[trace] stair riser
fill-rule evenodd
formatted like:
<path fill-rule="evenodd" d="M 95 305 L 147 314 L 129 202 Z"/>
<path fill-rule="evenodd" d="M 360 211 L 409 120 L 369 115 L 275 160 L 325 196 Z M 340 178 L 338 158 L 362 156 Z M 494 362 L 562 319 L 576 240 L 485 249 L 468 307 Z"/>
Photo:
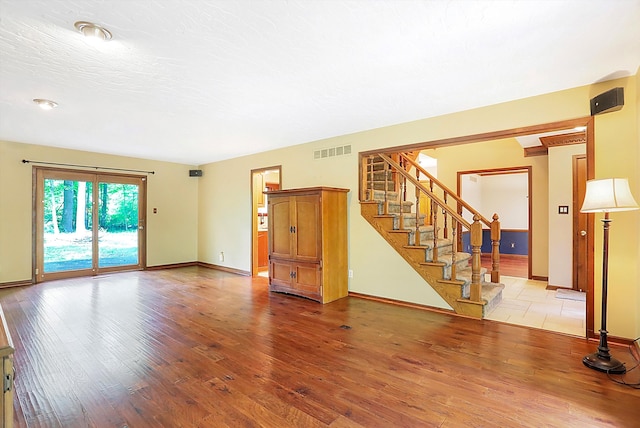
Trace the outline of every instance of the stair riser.
<path fill-rule="evenodd" d="M 456 269 L 457 271 L 461 271 L 468 268 L 469 267 L 468 262 L 469 261 L 459 261 L 461 262 L 456 262 Z M 443 268 L 443 270 L 444 278 L 449 279 L 451 279 L 451 266 L 449 265 Z M 481 277 L 481 281 L 485 278 Z"/>
<path fill-rule="evenodd" d="M 449 243 L 449 245 L 442 246 L 438 246 L 438 256 L 442 256 L 447 255 L 452 253 L 452 247 Z M 428 248 L 425 252 L 425 261 L 429 262 L 433 261 L 433 250 Z M 423 245 L 426 242 L 432 243 L 432 238 L 431 241 L 422 241 Z"/>
<path fill-rule="evenodd" d="M 374 181 L 373 184 L 373 189 L 376 190 L 384 190 L 385 188 L 385 182 L 383 181 Z M 395 185 L 392 181 L 388 181 L 390 182 L 387 182 L 387 190 L 390 191 L 395 191 Z M 367 182 L 367 188 L 371 189 L 371 182 Z"/>
<path fill-rule="evenodd" d="M 494 288 L 494 294 L 485 293 L 488 284 L 483 285 L 482 298 L 489 303 L 484 304 L 467 300 L 471 296 L 470 272 L 469 267 L 471 255 L 462 253 L 457 256 L 456 267 L 457 277 L 455 281 L 451 281 L 451 266 L 446 262 L 447 257 L 435 264 L 424 265 L 425 260 L 430 260 L 433 252 L 424 248 L 408 248 L 407 243 L 412 243 L 415 233 L 390 232 L 399 228 L 399 216 L 400 204 L 396 202 L 389 207 L 392 214 L 395 209 L 395 215 L 391 216 L 379 215 L 382 204 L 377 203 L 363 202 L 361 210 L 362 214 L 367 220 L 425 280 L 443 299 L 449 303 L 456 313 L 476 318 L 482 318 L 494 308 L 501 300 L 501 291 Z M 414 214 L 403 215 L 405 229 L 415 229 L 416 220 Z M 433 239 L 433 230 L 421 230 L 421 244 L 432 243 Z M 438 245 L 439 257 L 449 255 L 453 249 L 450 244 Z M 384 200 L 385 191 L 374 191 L 375 196 Z M 387 192 L 388 201 L 398 196 L 398 192 Z M 423 215 L 419 221 L 421 225 L 425 222 Z M 485 281 L 485 275 L 481 273 L 481 281 Z"/>
<path fill-rule="evenodd" d="M 384 190 L 374 190 L 373 195 L 373 200 L 378 201 L 384 201 L 385 199 L 385 194 Z M 386 194 L 386 200 L 391 201 L 397 201 L 399 200 L 399 196 L 398 192 L 394 191 L 387 191 Z"/>
<path fill-rule="evenodd" d="M 415 229 L 416 225 L 416 220 L 415 215 L 405 215 L 404 218 L 404 229 Z M 394 229 L 399 229 L 400 224 L 400 220 L 397 216 L 395 219 L 394 217 Z M 421 216 L 419 221 L 421 225 L 424 224 L 424 216 Z"/>
<path fill-rule="evenodd" d="M 391 171 L 387 169 L 386 173 L 385 173 L 384 169 L 379 171 L 374 171 L 373 176 L 373 180 L 374 182 L 378 181 L 381 182 L 385 180 L 385 174 L 386 174 L 387 180 L 388 181 L 392 181 L 393 179 L 393 175 Z M 371 179 L 371 176 L 367 177 Z"/>
<path fill-rule="evenodd" d="M 420 236 L 420 245 L 424 245 L 428 243 L 431 244 L 433 241 L 434 235 L 432 231 L 421 231 Z M 409 245 L 415 245 L 415 232 L 412 232 L 409 236 Z"/>
<path fill-rule="evenodd" d="M 400 203 L 396 202 L 388 201 L 388 214 L 399 214 L 401 205 Z M 411 209 L 413 204 L 410 202 L 406 202 L 402 204 L 403 206 L 403 213 L 411 213 Z M 379 203 L 378 213 L 381 215 L 384 213 L 384 202 Z"/>

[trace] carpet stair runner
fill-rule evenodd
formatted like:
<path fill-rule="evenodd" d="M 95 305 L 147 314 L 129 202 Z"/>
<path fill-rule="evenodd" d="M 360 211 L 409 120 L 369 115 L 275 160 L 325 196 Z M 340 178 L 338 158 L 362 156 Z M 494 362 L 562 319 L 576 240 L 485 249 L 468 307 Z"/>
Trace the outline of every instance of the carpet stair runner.
<path fill-rule="evenodd" d="M 504 285 L 484 281 L 486 269 L 481 269 L 482 287 L 482 303 L 469 301 L 471 280 L 471 254 L 463 252 L 456 252 L 456 277 L 451 279 L 453 246 L 450 239 L 437 239 L 438 259 L 433 261 L 433 248 L 434 226 L 419 226 L 420 246 L 415 246 L 416 224 L 416 214 L 412 212 L 414 204 L 409 201 L 400 203 L 398 192 L 393 191 L 393 181 L 387 176 L 386 187 L 390 191 L 384 192 L 385 185 L 384 172 L 374 164 L 373 182 L 368 182 L 368 187 L 373 189 L 373 201 L 361 201 L 361 214 L 397 251 L 453 309 L 457 313 L 483 319 L 501 302 Z M 424 224 L 424 214 L 418 217 L 419 224 Z M 384 214 L 385 196 L 388 207 L 388 214 Z M 404 229 L 400 229 L 400 216 L 403 217 Z"/>

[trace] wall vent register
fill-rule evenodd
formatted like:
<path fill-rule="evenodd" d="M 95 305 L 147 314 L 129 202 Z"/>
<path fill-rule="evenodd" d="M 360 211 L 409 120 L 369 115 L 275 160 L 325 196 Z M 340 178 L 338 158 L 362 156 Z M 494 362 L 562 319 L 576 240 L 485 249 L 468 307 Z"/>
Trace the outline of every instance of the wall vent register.
<path fill-rule="evenodd" d="M 352 152 L 351 145 L 346 145 L 342 146 L 338 146 L 329 148 L 314 150 L 313 154 L 314 160 L 319 160 L 323 159 L 337 156 L 350 155 Z"/>

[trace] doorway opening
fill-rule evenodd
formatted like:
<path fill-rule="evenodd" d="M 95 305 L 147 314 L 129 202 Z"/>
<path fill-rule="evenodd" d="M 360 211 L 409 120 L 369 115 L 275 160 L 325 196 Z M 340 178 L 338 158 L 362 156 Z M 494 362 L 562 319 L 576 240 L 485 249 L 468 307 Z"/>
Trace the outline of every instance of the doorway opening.
<path fill-rule="evenodd" d="M 500 320 L 508 323 L 524 325 L 555 331 L 563 331 L 551 323 L 543 325 L 542 320 L 553 319 L 549 312 L 535 313 L 539 309 L 546 312 L 556 302 L 556 287 L 549 286 L 549 280 L 553 285 L 572 284 L 563 280 L 556 282 L 557 274 L 566 274 L 567 270 L 557 270 L 555 265 L 565 266 L 571 276 L 572 257 L 571 244 L 569 235 L 569 248 L 561 251 L 555 240 L 561 235 L 550 225 L 571 233 L 571 209 L 573 197 L 571 179 L 571 157 L 578 149 L 577 145 L 582 144 L 582 152 L 586 158 L 586 172 L 581 180 L 593 179 L 595 175 L 594 117 L 584 117 L 569 120 L 440 140 L 422 142 L 403 146 L 377 149 L 384 152 L 420 152 L 438 159 L 438 178 L 455 182 L 456 171 L 470 171 L 476 169 L 529 164 L 533 165 L 532 177 L 533 191 L 529 193 L 536 201 L 530 216 L 532 223 L 530 238 L 532 242 L 529 258 L 531 265 L 530 279 L 504 276 L 513 280 L 519 288 L 533 286 L 540 290 L 549 305 L 539 301 L 532 301 L 528 311 L 523 311 L 521 320 Z M 583 272 L 581 289 L 586 290 L 586 302 L 582 302 L 582 308 L 574 311 L 581 323 L 578 331 L 571 334 L 595 338 L 594 325 L 593 279 L 594 275 L 593 257 L 594 243 L 593 235 L 594 221 L 592 214 L 586 217 L 585 240 L 586 259 L 579 265 Z M 513 143 L 515 139 L 519 145 L 510 145 L 522 156 L 516 161 L 503 162 L 506 152 L 497 146 L 507 140 Z M 464 146 L 488 143 L 480 152 L 469 155 Z M 561 306 L 572 306 L 566 300 Z M 555 255 L 558 251 L 562 254 L 562 258 Z M 562 233 L 563 245 L 567 241 Z M 536 197 L 540 191 L 543 199 Z"/>
<path fill-rule="evenodd" d="M 34 168 L 35 179 L 34 204 L 35 257 L 33 274 L 36 282 L 73 277 L 94 275 L 115 271 L 141 269 L 145 267 L 146 218 L 145 214 L 146 198 L 146 177 L 109 174 L 96 174 L 79 171 L 42 168 Z"/>
<path fill-rule="evenodd" d="M 282 166 L 276 166 L 251 170 L 251 177 L 252 211 L 251 215 L 252 221 L 252 276 L 261 276 L 268 277 L 269 271 L 268 248 L 268 196 L 263 192 L 282 189 Z"/>
<path fill-rule="evenodd" d="M 501 238 L 500 245 L 500 269 L 501 275 L 531 279 L 532 275 L 531 261 L 532 247 L 532 197 L 531 166 L 463 171 L 457 171 L 457 187 L 458 195 L 477 209 L 487 218 L 491 218 L 494 213 L 500 213 Z M 486 228 L 483 232 L 483 246 L 481 250 L 482 266 L 491 270 L 491 255 L 490 230 Z M 462 233 L 462 249 L 470 253 L 469 232 Z M 472 214 L 463 209 L 462 215 L 468 222 L 473 222 Z"/>

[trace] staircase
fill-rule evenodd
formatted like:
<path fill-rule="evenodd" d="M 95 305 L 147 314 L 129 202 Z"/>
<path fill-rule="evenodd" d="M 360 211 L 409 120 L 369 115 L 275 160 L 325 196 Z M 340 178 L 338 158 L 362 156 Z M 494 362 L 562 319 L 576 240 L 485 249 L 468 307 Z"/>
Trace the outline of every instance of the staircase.
<path fill-rule="evenodd" d="M 456 238 L 460 226 L 468 226 L 472 236 L 482 238 L 482 227 L 479 214 L 474 217 L 474 224 L 469 224 L 447 205 L 447 199 L 452 192 L 410 160 L 410 154 L 400 154 L 398 163 L 384 154 L 363 157 L 363 187 L 364 191 L 361 197 L 361 214 L 407 262 L 458 314 L 483 319 L 501 301 L 503 285 L 499 283 L 499 257 L 494 258 L 490 282 L 484 281 L 488 271 L 480 266 L 480 244 L 472 242 L 472 254 L 457 251 L 458 244 Z M 425 214 L 415 214 L 420 194 L 425 194 L 431 202 L 431 213 L 425 225 Z M 416 203 L 405 200 L 408 186 L 407 179 L 414 182 L 413 187 L 416 197 Z M 421 175 L 429 179 L 430 189 L 419 184 Z M 444 189 L 443 199 L 434 192 L 434 184 Z M 414 169 L 417 175 L 415 180 L 407 175 Z M 439 227 L 438 214 L 444 217 L 443 225 Z M 495 215 L 494 222 L 500 228 Z M 499 237 L 499 229 L 495 236 Z"/>

